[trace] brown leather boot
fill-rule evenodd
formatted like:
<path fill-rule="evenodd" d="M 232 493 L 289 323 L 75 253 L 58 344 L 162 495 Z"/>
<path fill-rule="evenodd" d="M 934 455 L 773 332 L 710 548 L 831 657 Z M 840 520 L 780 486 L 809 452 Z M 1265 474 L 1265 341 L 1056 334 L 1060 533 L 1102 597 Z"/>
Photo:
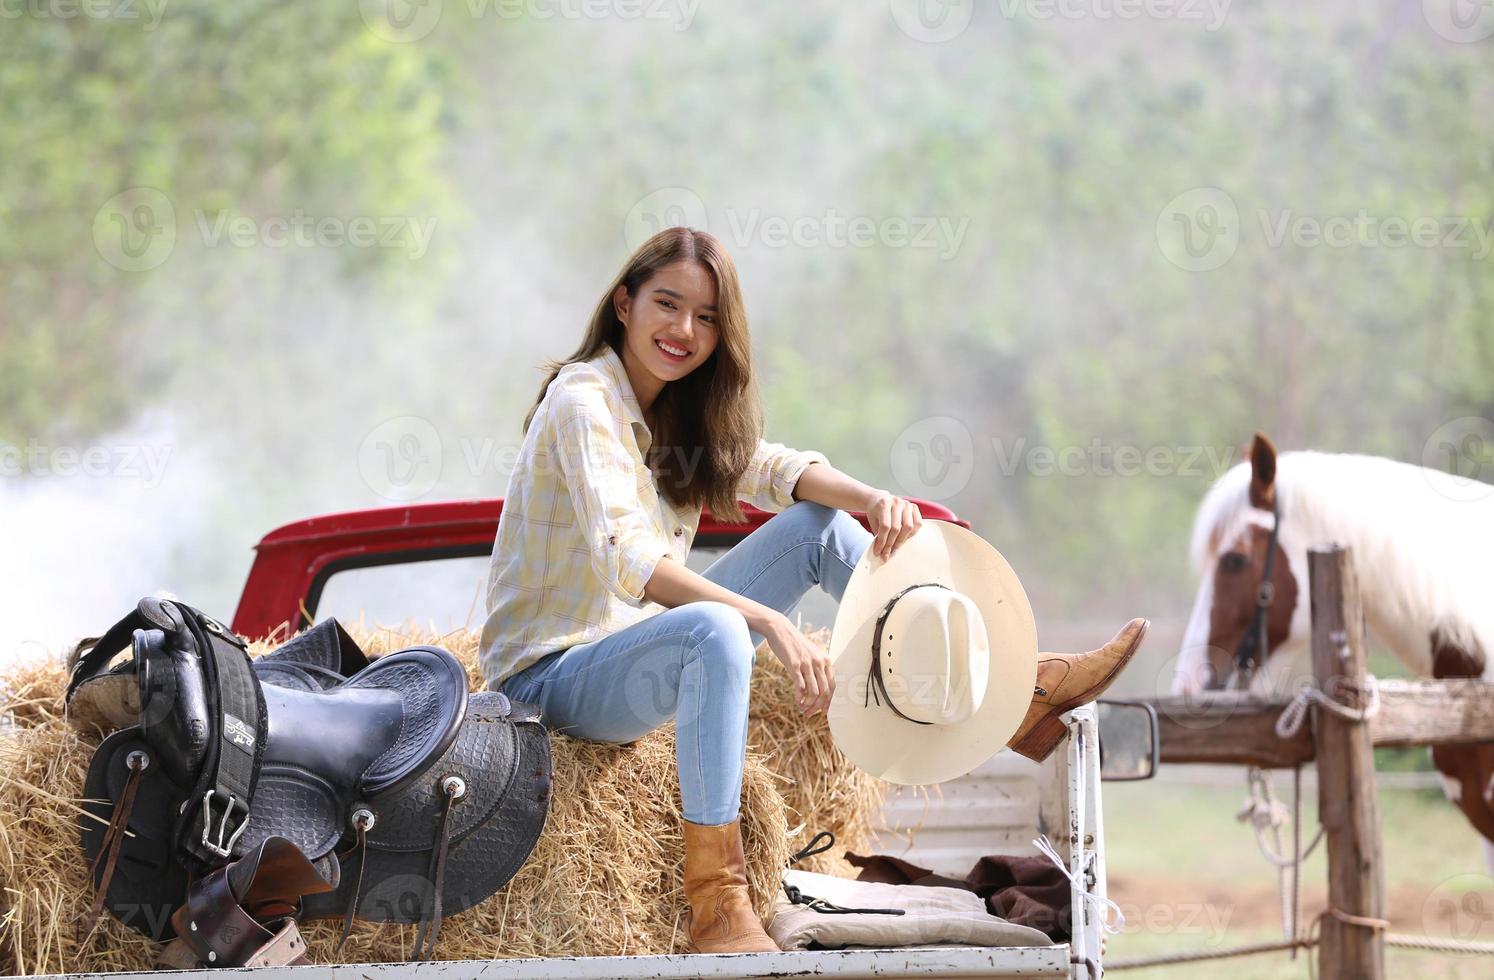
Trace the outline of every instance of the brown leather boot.
<path fill-rule="evenodd" d="M 1036 684 L 1032 701 L 1022 724 L 1007 743 L 1011 750 L 1040 763 L 1053 752 L 1066 730 L 1060 718 L 1063 712 L 1096 699 L 1108 688 L 1139 647 L 1150 625 L 1148 620 L 1138 618 L 1131 621 L 1110 641 L 1099 649 L 1080 654 L 1040 653 Z"/>
<path fill-rule="evenodd" d="M 716 826 L 702 825 L 682 820 L 685 849 L 684 891 L 691 910 L 690 933 L 694 951 L 704 953 L 776 952 L 780 949 L 764 930 L 750 900 L 739 820 Z"/>

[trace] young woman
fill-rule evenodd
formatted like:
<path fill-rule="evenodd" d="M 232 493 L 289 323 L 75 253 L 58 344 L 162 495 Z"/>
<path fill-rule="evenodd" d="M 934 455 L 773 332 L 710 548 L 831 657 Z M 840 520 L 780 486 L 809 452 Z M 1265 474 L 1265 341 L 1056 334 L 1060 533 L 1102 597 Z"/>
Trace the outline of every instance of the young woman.
<path fill-rule="evenodd" d="M 487 683 L 517 700 L 537 704 L 551 730 L 582 738 L 626 744 L 675 718 L 691 940 L 700 952 L 777 951 L 750 906 L 738 818 L 746 742 L 750 675 L 757 646 L 764 640 L 794 678 L 798 708 L 807 715 L 827 709 L 834 690 L 830 662 L 787 617 L 815 584 L 838 600 L 865 549 L 887 558 L 921 527 L 919 511 L 912 501 L 867 485 L 835 469 L 821 452 L 795 450 L 764 440 L 759 395 L 752 369 L 747 318 L 734 264 L 717 239 L 705 232 L 673 227 L 644 242 L 604 293 L 578 350 L 552 368 L 524 424 L 525 436 L 508 488 L 492 556 L 480 655 Z M 685 566 L 703 504 L 724 520 L 742 519 L 739 500 L 778 513 L 699 575 Z M 1104 650 L 1063 660 L 1066 696 L 1103 674 L 1107 683 L 1141 638 L 1135 622 Z M 1043 691 L 1020 732 L 1063 705 Z M 866 511 L 870 532 L 846 511 Z"/>

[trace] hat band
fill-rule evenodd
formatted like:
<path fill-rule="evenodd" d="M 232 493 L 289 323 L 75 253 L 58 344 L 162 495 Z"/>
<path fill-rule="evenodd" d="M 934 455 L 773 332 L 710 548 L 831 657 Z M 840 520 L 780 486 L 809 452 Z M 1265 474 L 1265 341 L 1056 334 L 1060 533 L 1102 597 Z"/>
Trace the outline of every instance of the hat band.
<path fill-rule="evenodd" d="M 886 699 L 886 707 L 899 717 L 917 725 L 930 725 L 934 723 L 911 718 L 902 713 L 893 703 L 884 683 L 880 666 L 880 643 L 884 624 L 896 602 L 909 591 L 917 588 L 930 586 L 948 589 L 949 587 L 937 582 L 924 582 L 907 586 L 894 595 L 886 602 L 877 619 L 874 630 L 871 660 L 868 673 L 868 681 L 864 707 L 869 707 L 869 702 L 875 698 L 879 707 Z"/>

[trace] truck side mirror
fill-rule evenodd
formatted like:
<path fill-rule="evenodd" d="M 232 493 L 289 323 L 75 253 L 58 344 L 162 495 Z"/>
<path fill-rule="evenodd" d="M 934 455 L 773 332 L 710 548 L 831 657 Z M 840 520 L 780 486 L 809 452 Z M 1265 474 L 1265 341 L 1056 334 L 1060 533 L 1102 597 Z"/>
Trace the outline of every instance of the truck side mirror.
<path fill-rule="evenodd" d="M 1159 738 L 1156 712 L 1151 704 L 1139 701 L 1101 700 L 1098 704 L 1098 718 L 1101 779 L 1107 781 L 1132 781 L 1150 779 L 1155 775 L 1159 764 Z"/>

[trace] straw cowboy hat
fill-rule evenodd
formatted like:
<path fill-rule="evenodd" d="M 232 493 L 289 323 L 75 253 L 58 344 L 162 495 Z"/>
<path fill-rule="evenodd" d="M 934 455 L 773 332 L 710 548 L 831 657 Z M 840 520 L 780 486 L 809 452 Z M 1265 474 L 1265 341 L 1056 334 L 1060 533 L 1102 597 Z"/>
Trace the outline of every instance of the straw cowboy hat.
<path fill-rule="evenodd" d="M 1020 726 L 1032 703 L 1038 665 L 1036 630 L 1030 603 L 1013 569 L 993 546 L 971 531 L 946 521 L 928 521 L 885 562 L 867 550 L 854 570 L 839 606 L 829 650 L 836 686 L 828 716 L 833 739 L 849 759 L 871 775 L 899 784 L 935 783 L 964 775 L 1001 750 Z"/>

